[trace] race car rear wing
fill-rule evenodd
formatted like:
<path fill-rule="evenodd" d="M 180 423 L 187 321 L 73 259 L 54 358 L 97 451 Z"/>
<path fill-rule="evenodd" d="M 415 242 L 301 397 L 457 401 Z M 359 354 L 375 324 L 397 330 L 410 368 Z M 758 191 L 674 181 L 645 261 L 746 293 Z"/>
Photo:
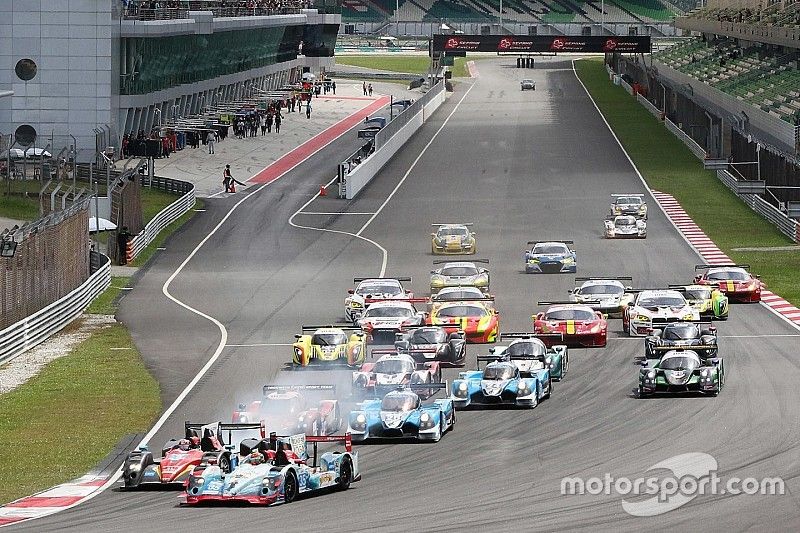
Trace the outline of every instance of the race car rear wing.
<path fill-rule="evenodd" d="M 742 268 L 748 271 L 752 266 L 748 264 L 703 264 L 701 265 L 695 265 L 695 271 L 721 267 L 726 268 Z"/>
<path fill-rule="evenodd" d="M 499 340 L 512 339 L 530 339 L 534 338 L 541 339 L 545 338 L 563 340 L 563 333 L 545 333 L 523 332 L 510 332 L 506 333 L 501 333 Z"/>
<path fill-rule="evenodd" d="M 354 330 L 360 331 L 362 328 L 354 327 L 352 323 L 333 323 L 335 324 L 317 325 L 303 325 L 301 329 L 303 331 L 315 331 L 319 329 L 332 328 L 345 330 L 356 331 Z M 296 334 L 295 337 L 299 337 Z"/>
<path fill-rule="evenodd" d="M 705 350 L 718 349 L 718 346 L 714 345 L 695 345 L 691 346 L 659 346 L 653 347 L 653 350 L 658 351 L 688 351 Z"/>
<path fill-rule="evenodd" d="M 475 224 L 471 222 L 467 223 L 432 223 L 431 226 L 434 227 L 446 226 L 451 225 L 472 226 Z"/>
<path fill-rule="evenodd" d="M 630 193 L 626 194 L 622 193 L 617 193 L 615 194 L 611 194 L 611 197 L 643 197 L 646 196 L 642 193 Z"/>
<path fill-rule="evenodd" d="M 545 240 L 529 241 L 526 243 L 529 245 L 534 245 L 538 243 L 547 242 L 561 243 L 565 244 L 570 245 L 574 244 L 574 241 L 570 240 L 550 239 L 549 240 Z"/>
<path fill-rule="evenodd" d="M 263 394 L 266 395 L 271 392 L 302 391 L 333 392 L 336 390 L 336 386 L 331 384 L 303 385 L 279 385 L 267 384 L 262 387 Z"/>
<path fill-rule="evenodd" d="M 212 431 L 215 437 L 222 441 L 222 432 L 228 431 L 228 441 L 230 444 L 233 431 L 246 431 L 259 430 L 262 438 L 266 437 L 266 431 L 263 421 L 259 423 L 223 423 L 219 422 L 203 423 L 197 423 L 185 421 L 185 435 L 188 439 L 193 433 L 202 438 L 204 430 L 208 429 Z"/>
<path fill-rule="evenodd" d="M 633 278 L 630 276 L 609 276 L 607 277 L 576 277 L 575 280 L 576 282 L 593 281 L 604 281 L 608 280 L 627 281 L 632 281 Z"/>
<path fill-rule="evenodd" d="M 492 295 L 488 295 L 483 298 L 471 297 L 473 298 L 462 298 L 450 300 L 436 300 L 430 299 L 430 303 L 443 304 L 453 303 L 474 302 L 480 302 L 495 301 L 495 297 Z"/>
<path fill-rule="evenodd" d="M 428 303 L 430 299 L 426 297 L 401 297 L 397 298 L 370 298 L 369 301 L 370 303 L 385 302 L 396 302 L 419 303 Z"/>
<path fill-rule="evenodd" d="M 550 305 L 590 305 L 594 304 L 599 305 L 601 302 L 598 300 L 587 300 L 579 302 L 572 301 L 566 300 L 556 300 L 552 301 L 538 301 L 537 305 L 541 306 Z"/>
<path fill-rule="evenodd" d="M 359 283 L 363 281 L 370 280 L 390 280 L 402 282 L 406 282 L 411 283 L 412 281 L 412 276 L 396 277 L 383 277 L 377 276 L 375 277 L 361 277 L 353 278 L 353 283 Z"/>
<path fill-rule="evenodd" d="M 436 260 L 432 261 L 432 264 L 460 263 L 474 263 L 489 264 L 489 259 L 466 259 L 462 261 L 453 260 L 452 258 L 447 260 Z"/>
<path fill-rule="evenodd" d="M 624 292 L 633 294 L 638 293 L 645 291 L 662 291 L 671 290 L 679 292 L 687 292 L 686 286 L 670 286 L 666 287 L 644 288 L 626 288 Z"/>
<path fill-rule="evenodd" d="M 512 356 L 504 354 L 500 354 L 496 355 L 479 355 L 476 357 L 478 369 L 480 369 L 480 362 L 507 362 L 531 360 L 531 361 L 536 360 L 546 364 L 547 355 L 518 355 Z"/>
<path fill-rule="evenodd" d="M 697 324 L 698 325 L 706 325 L 714 329 L 715 329 L 710 321 L 706 320 L 683 319 L 679 320 L 675 320 L 659 317 L 655 317 L 651 319 L 651 324 L 654 326 L 659 326 L 677 322 Z"/>
<path fill-rule="evenodd" d="M 318 451 L 316 446 L 320 443 L 339 442 L 345 442 L 345 450 L 348 452 L 352 452 L 352 441 L 351 434 L 348 432 L 343 435 L 321 435 L 317 436 L 305 435 L 304 438 L 305 443 L 313 443 L 313 462 L 312 466 L 316 467 Z M 269 445 L 271 450 L 278 450 L 278 439 L 289 439 L 295 436 L 283 435 L 279 435 L 273 431 L 269 435 Z"/>

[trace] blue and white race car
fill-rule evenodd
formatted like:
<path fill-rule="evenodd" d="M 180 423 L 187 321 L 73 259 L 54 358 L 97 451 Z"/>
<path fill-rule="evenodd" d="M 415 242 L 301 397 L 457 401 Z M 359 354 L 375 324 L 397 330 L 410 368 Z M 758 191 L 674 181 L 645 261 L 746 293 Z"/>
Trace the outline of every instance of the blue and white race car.
<path fill-rule="evenodd" d="M 561 344 L 553 344 L 549 347 L 543 342 L 543 338 L 559 341 L 563 340 L 563 335 L 559 333 L 547 334 L 521 333 L 501 333 L 499 341 L 512 340 L 507 346 L 496 346 L 489 349 L 490 354 L 497 360 L 509 361 L 515 364 L 519 369 L 522 377 L 530 377 L 545 367 L 549 369 L 551 379 L 558 382 L 565 377 L 569 367 L 568 346 Z"/>
<path fill-rule="evenodd" d="M 448 386 L 444 383 L 430 383 L 423 385 L 408 385 L 391 392 L 381 399 L 368 400 L 359 404 L 359 409 L 350 412 L 348 431 L 355 443 L 371 439 L 413 438 L 435 442 L 439 441 L 444 433 L 453 427 L 455 420 L 454 403 L 449 399 L 439 399 L 424 404 L 415 389 L 427 391 L 432 388 L 443 389 Z"/>
<path fill-rule="evenodd" d="M 525 273 L 575 273 L 577 270 L 577 258 L 575 250 L 569 247 L 574 241 L 566 240 L 564 241 L 529 241 L 527 245 L 532 245 L 531 249 L 525 252 Z"/>
<path fill-rule="evenodd" d="M 529 377 L 523 377 L 519 367 L 513 361 L 504 361 L 502 356 L 477 356 L 478 361 L 491 361 L 483 370 L 479 369 L 460 373 L 459 378 L 453 381 L 451 388 L 451 399 L 456 407 L 463 408 L 479 405 L 505 405 L 535 408 L 541 400 L 549 397 L 552 389 L 550 369 L 547 364 L 543 364 L 541 369 L 528 369 Z M 546 356 L 524 356 L 520 355 L 513 358 L 517 360 L 535 359 L 545 363 Z"/>
<path fill-rule="evenodd" d="M 351 483 L 360 480 L 357 452 L 352 451 L 350 435 L 336 436 L 307 436 L 303 434 L 281 437 L 273 433 L 266 439 L 244 439 L 239 446 L 239 454 L 234 457 L 234 469 L 228 474 L 217 464 L 205 462 L 196 467 L 187 480 L 186 489 L 179 497 L 179 503 L 193 505 L 207 502 L 224 502 L 235 501 L 266 505 L 292 502 L 300 494 L 327 488 L 347 489 Z M 317 454 L 317 444 L 329 442 L 345 442 L 345 450 Z M 306 449 L 307 443 L 313 443 L 313 455 L 309 456 Z"/>

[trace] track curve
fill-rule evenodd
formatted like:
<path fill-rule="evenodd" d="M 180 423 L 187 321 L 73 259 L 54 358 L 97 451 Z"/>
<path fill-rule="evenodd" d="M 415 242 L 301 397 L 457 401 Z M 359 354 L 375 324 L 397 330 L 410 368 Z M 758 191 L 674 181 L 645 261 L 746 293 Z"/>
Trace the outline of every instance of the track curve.
<path fill-rule="evenodd" d="M 279 527 L 284 531 L 333 530 L 528 530 L 581 529 L 631 531 L 668 524 L 678 530 L 798 529 L 800 518 L 796 491 L 800 460 L 798 339 L 796 331 L 758 305 L 736 306 L 719 330 L 727 369 L 727 386 L 719 397 L 637 400 L 633 394 L 641 341 L 618 338 L 619 321 L 614 319 L 608 348 L 572 351 L 569 376 L 555 387 L 551 398 L 532 411 L 502 410 L 459 412 L 456 428 L 438 443 L 358 446 L 364 479 L 345 493 L 333 493 L 274 508 L 178 508 L 175 493 L 108 491 L 78 508 L 11 529 L 41 531 L 116 531 L 214 529 Z M 575 77 L 568 60 L 538 60 L 536 71 L 517 70 L 508 59 L 480 61 L 480 78 L 386 208 L 362 233 L 388 250 L 388 274 L 414 276 L 416 292 L 423 294 L 432 257 L 426 253 L 431 222 L 471 220 L 479 234 L 479 255 L 491 260 L 492 285 L 504 330 L 528 330 L 536 300 L 560 298 L 573 286 L 573 276 L 527 276 L 521 272 L 524 242 L 537 237 L 571 238 L 577 244 L 580 274 L 630 274 L 637 284 L 652 285 L 689 280 L 697 257 L 659 210 L 652 210 L 646 242 L 606 242 L 600 235 L 610 192 L 641 191 L 641 183 Z M 340 315 L 343 295 L 353 276 L 378 273 L 383 257 L 375 247 L 344 234 L 322 234 L 288 226 L 286 220 L 310 198 L 318 180 L 298 179 L 266 190 L 250 210 L 238 213 L 171 285 L 175 296 L 225 323 L 231 344 L 286 343 L 302 323 L 327 323 Z M 718 460 L 720 476 L 781 476 L 788 487 L 785 496 L 700 496 L 665 517 L 637 518 L 624 513 L 619 495 L 562 496 L 559 489 L 562 477 L 643 476 L 651 465 L 675 455 L 703 451 Z M 277 376 L 289 355 L 287 346 L 229 347 L 154 438 L 154 443 L 181 431 L 184 419 L 227 419 L 239 399 Z M 173 377 L 166 390 L 178 389 L 216 341 L 194 321 L 166 305 L 149 323 L 130 324 L 141 340 L 153 332 L 166 352 L 159 358 L 156 343 L 141 342 L 158 371 Z M 459 100 L 458 92 L 347 210 L 357 214 L 375 212 Z M 366 220 L 365 214 L 330 217 L 301 214 L 303 224 L 356 233 Z M 175 351 L 169 335 L 154 333 L 166 327 L 189 329 L 178 337 L 188 348 Z M 311 204 L 315 212 L 341 208 L 333 199 L 319 199 Z M 536 92 L 520 92 L 521 76 L 535 78 Z M 125 306 L 145 305 L 146 283 L 141 297 L 128 296 Z M 146 278 L 165 275 L 157 263 Z M 469 347 L 470 366 L 479 349 Z M 450 380 L 458 370 L 445 371 Z"/>

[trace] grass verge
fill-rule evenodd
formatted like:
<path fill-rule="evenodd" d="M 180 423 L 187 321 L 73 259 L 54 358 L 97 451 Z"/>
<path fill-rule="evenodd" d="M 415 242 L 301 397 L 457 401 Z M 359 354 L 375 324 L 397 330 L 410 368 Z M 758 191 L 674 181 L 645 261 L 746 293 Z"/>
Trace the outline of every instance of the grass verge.
<path fill-rule="evenodd" d="M 657 118 L 652 115 L 622 88 L 611 83 L 601 59 L 576 61 L 576 70 L 608 122 L 651 188 L 673 195 L 690 216 L 723 251 L 736 262 L 750 264 L 753 272 L 761 275 L 769 289 L 795 304 L 800 306 L 800 251 L 774 252 L 733 252 L 732 248 L 779 246 L 791 244 L 790 240 L 748 207 L 716 178 L 716 172 L 704 169 L 702 164 L 677 137 L 670 133 Z M 693 273 L 686 272 L 687 281 Z"/>
<path fill-rule="evenodd" d="M 347 65 L 379 70 L 423 75 L 427 73 L 430 64 L 430 60 L 427 56 L 413 55 L 415 56 L 403 55 L 351 55 L 346 56 L 337 56 L 336 59 L 337 64 Z M 466 67 L 466 62 L 470 59 L 467 57 L 460 57 L 455 58 L 454 65 L 451 69 L 454 77 L 467 77 L 468 73 Z"/>
<path fill-rule="evenodd" d="M 125 327 L 119 323 L 98 331 L 76 348 L 74 352 L 47 365 L 41 372 L 19 388 L 0 397 L 0 439 L 3 443 L 0 450 L 0 502 L 8 502 L 84 474 L 97 464 L 117 443 L 124 435 L 146 431 L 161 411 L 159 386 L 147 370 Z"/>
<path fill-rule="evenodd" d="M 117 309 L 116 302 L 125 287 L 129 287 L 130 277 L 116 276 L 111 279 L 111 285 L 89 305 L 85 312 L 91 314 L 115 315 Z"/>

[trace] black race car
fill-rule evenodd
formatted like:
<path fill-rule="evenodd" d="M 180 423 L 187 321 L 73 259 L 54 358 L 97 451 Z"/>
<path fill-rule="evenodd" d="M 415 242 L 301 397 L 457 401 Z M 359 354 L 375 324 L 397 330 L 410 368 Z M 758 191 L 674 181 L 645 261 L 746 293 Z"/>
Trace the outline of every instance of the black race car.
<path fill-rule="evenodd" d="M 683 321 L 667 323 L 654 319 L 653 328 L 645 339 L 645 359 L 659 359 L 663 354 L 665 350 L 674 349 L 689 349 L 695 351 L 702 358 L 712 358 L 717 356 L 718 350 L 716 329 L 708 322 Z"/>
<path fill-rule="evenodd" d="M 446 332 L 445 328 L 437 326 L 423 326 L 410 329 L 409 333 L 400 333 L 396 335 L 395 348 L 398 353 L 409 353 L 416 362 L 437 361 L 463 367 L 466 355 L 466 338 L 463 331 L 455 331 L 449 334 Z"/>

